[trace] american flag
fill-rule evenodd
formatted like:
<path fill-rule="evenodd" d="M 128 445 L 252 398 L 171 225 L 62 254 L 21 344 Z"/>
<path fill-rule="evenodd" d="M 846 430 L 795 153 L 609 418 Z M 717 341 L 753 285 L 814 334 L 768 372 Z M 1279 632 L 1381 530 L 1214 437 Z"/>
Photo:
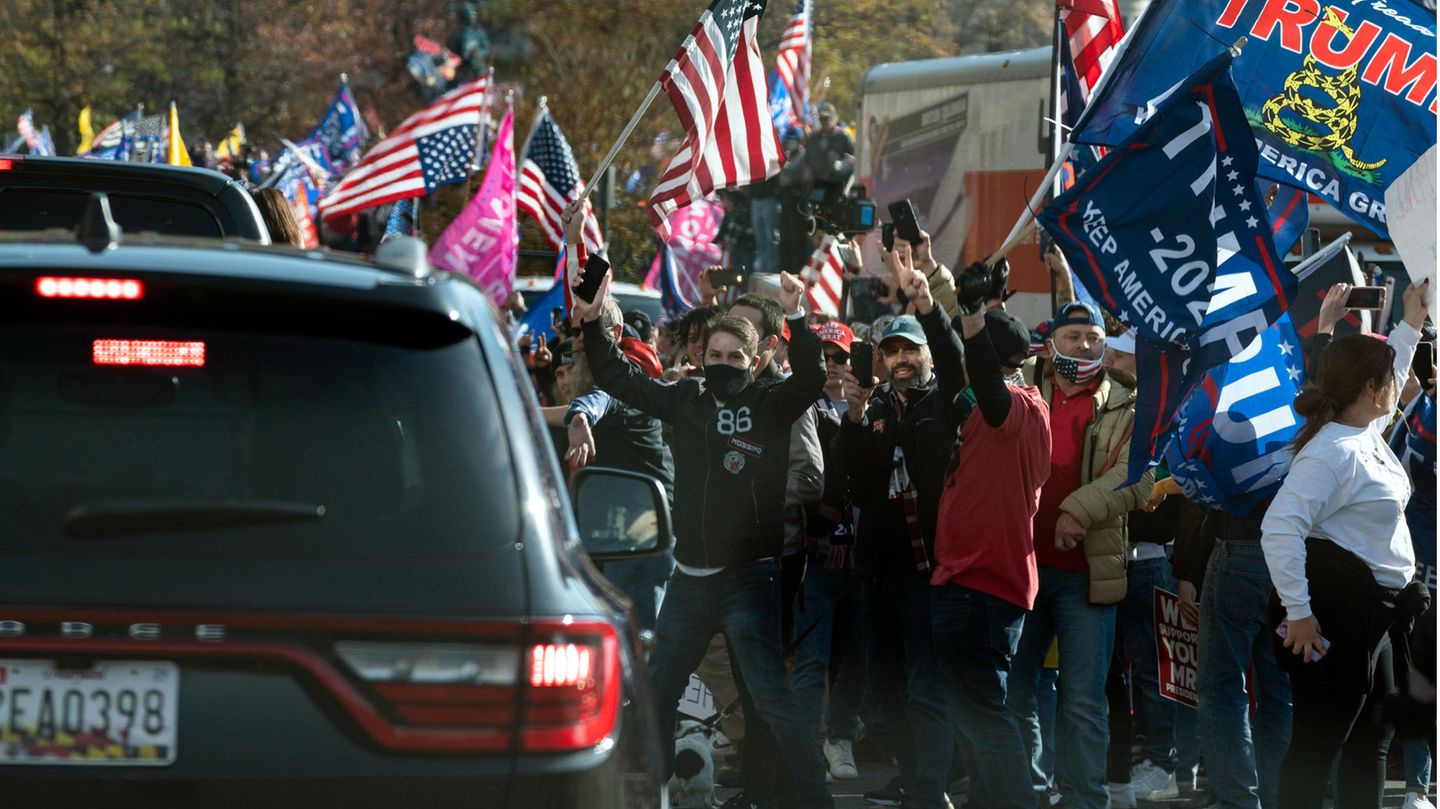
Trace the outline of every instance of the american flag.
<path fill-rule="evenodd" d="M 807 283 L 806 296 L 811 309 L 835 317 L 839 317 L 843 285 L 843 273 L 844 267 L 836 237 L 828 234 L 809 259 L 800 273 Z"/>
<path fill-rule="evenodd" d="M 1067 99 L 1076 115 L 1088 101 L 1101 76 L 1113 60 L 1124 31 L 1115 0 L 1057 0 L 1057 7 L 1063 27 L 1080 93 L 1080 99 Z"/>
<path fill-rule="evenodd" d="M 530 214 L 538 223 L 541 231 L 549 245 L 558 252 L 564 241 L 564 231 L 561 217 L 564 207 L 585 189 L 574 154 L 550 112 L 542 101 L 538 116 L 520 159 L 520 175 L 516 193 L 517 208 Z M 604 249 L 604 239 L 588 199 L 584 207 L 584 240 L 588 251 L 598 253 Z"/>
<path fill-rule="evenodd" d="M 812 23 L 811 0 L 799 0 L 795 12 L 782 35 L 776 59 L 776 71 L 780 81 L 784 84 L 790 98 L 796 119 L 803 122 L 807 119 L 809 103 L 809 81 L 812 57 Z"/>
<path fill-rule="evenodd" d="M 667 166 L 650 199 L 649 214 L 663 241 L 669 238 L 668 214 L 717 189 L 742 187 L 778 174 L 785 159 L 768 108 L 764 69 L 755 35 L 765 8 L 765 0 L 714 0 L 659 78 L 686 131 L 685 142 Z"/>
<path fill-rule="evenodd" d="M 422 196 L 440 186 L 463 181 L 468 177 L 474 160 L 477 130 L 488 90 L 488 79 L 483 77 L 452 90 L 407 119 L 385 139 L 367 153 L 319 205 L 322 217 L 328 220 L 401 199 Z"/>

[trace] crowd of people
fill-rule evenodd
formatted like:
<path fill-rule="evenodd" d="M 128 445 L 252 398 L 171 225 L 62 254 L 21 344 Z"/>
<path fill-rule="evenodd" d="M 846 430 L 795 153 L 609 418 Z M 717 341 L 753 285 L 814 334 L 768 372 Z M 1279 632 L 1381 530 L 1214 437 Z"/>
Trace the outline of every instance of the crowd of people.
<path fill-rule="evenodd" d="M 713 729 L 739 751 L 736 806 L 831 807 L 829 781 L 857 778 L 857 743 L 892 757 L 900 774 L 866 799 L 906 807 L 1127 807 L 1202 787 L 1208 803 L 1234 809 L 1319 807 L 1329 792 L 1340 808 L 1378 806 L 1397 726 L 1410 806 L 1426 807 L 1434 729 L 1433 620 L 1413 545 L 1435 542 L 1434 373 L 1419 383 L 1411 363 L 1428 317 L 1424 284 L 1403 294 L 1403 319 L 1388 335 L 1333 336 L 1348 288 L 1331 289 L 1305 350 L 1311 379 L 1295 406 L 1306 419 L 1289 475 L 1275 497 L 1242 516 L 1204 508 L 1161 484 L 1163 465 L 1126 487 L 1137 384 L 1135 335 L 1065 289 L 1054 317 L 1034 330 L 1005 309 L 1004 280 L 970 301 L 923 234 L 882 253 L 898 306 L 875 321 L 847 322 L 804 310 L 804 281 L 782 271 L 778 300 L 750 292 L 725 305 L 701 305 L 670 324 L 619 309 L 604 282 L 592 302 L 577 296 L 558 344 L 539 342 L 529 356 L 559 454 L 573 467 L 590 463 L 639 470 L 660 479 L 673 499 L 674 555 L 607 566 L 603 573 L 632 598 L 639 624 L 654 635 L 649 674 L 666 733 L 693 672 L 726 709 Z M 1177 592 L 1185 622 L 1198 630 L 1198 707 L 1185 706 L 1160 694 L 1155 591 Z M 581 222 L 573 204 L 566 214 L 567 240 L 578 246 Z M 1058 279 L 1070 275 L 1058 251 L 1046 258 Z M 1406 442 L 1409 433 L 1431 436 L 1427 453 Z M 583 249 L 567 257 L 578 279 Z"/>

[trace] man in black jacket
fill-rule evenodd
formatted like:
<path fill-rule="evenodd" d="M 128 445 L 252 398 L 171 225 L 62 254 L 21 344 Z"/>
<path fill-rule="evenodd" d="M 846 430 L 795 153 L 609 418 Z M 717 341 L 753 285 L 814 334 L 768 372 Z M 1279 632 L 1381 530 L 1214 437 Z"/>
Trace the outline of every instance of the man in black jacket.
<path fill-rule="evenodd" d="M 905 694 L 905 710 L 886 713 L 895 720 L 895 743 L 902 773 L 898 785 L 907 806 L 936 807 L 945 805 L 944 790 L 952 758 L 952 728 L 941 690 L 939 670 L 932 643 L 929 576 L 932 569 L 939 498 L 961 424 L 969 410 L 961 395 L 965 385 L 961 344 L 932 297 L 924 275 L 912 268 L 909 245 L 897 243 L 897 250 L 884 255 L 906 297 L 916 304 L 917 317 L 896 317 L 879 339 L 889 380 L 878 387 L 844 374 L 847 412 L 836 439 L 836 470 L 845 475 L 859 512 L 856 568 L 872 582 L 868 598 L 871 628 L 872 694 L 884 699 Z"/>
<path fill-rule="evenodd" d="M 781 301 L 792 331 L 792 377 L 772 385 L 751 384 L 759 369 L 756 329 L 744 319 L 726 316 L 713 325 L 705 339 L 703 378 L 689 377 L 669 386 L 650 379 L 626 360 L 599 324 L 599 310 L 610 285 L 607 277 L 592 304 L 576 297 L 573 316 L 583 327 L 586 355 L 600 387 L 635 408 L 674 425 L 676 568 L 658 619 L 650 672 L 664 731 L 672 731 L 677 703 L 716 631 L 724 633 L 758 712 L 773 733 L 792 781 L 797 807 L 834 806 L 824 782 L 825 769 L 812 728 L 803 727 L 787 680 L 780 633 L 779 558 L 782 548 L 786 464 L 764 461 L 788 455 L 791 424 L 818 398 L 825 381 L 819 340 L 805 325 L 799 302 L 804 285 L 792 275 L 781 274 Z"/>

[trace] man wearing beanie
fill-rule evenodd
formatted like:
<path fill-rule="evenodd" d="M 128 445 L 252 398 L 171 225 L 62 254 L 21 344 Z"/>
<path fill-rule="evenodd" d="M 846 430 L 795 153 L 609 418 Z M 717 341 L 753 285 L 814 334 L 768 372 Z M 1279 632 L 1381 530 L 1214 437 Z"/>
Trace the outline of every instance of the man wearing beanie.
<path fill-rule="evenodd" d="M 1030 809 L 1035 805 L 1027 754 L 1016 719 L 1007 706 L 1007 678 L 1027 611 L 1034 605 L 1038 584 L 1032 522 L 1050 466 L 1051 442 L 1048 408 L 1035 387 L 1025 385 L 1021 368 L 1028 354 L 1029 332 L 1015 316 L 996 308 L 962 316 L 956 320 L 964 340 L 965 365 L 978 409 L 963 423 L 961 449 L 941 496 L 932 585 L 932 625 L 935 649 L 961 744 L 974 755 L 970 803 L 998 809 Z"/>
<path fill-rule="evenodd" d="M 1055 766 L 1056 786 L 1067 804 L 1085 809 L 1104 809 L 1107 805 L 1108 709 L 1105 686 L 1115 639 L 1116 605 L 1126 595 L 1127 514 L 1145 504 L 1152 479 L 1149 474 L 1134 486 L 1116 490 L 1128 477 L 1128 449 L 1134 417 L 1135 391 L 1107 374 L 1102 364 L 1105 347 L 1104 323 L 1098 309 L 1086 302 L 1063 304 L 1052 319 L 1048 342 L 1052 357 L 1041 379 L 1034 380 L 1049 408 L 1051 462 L 1033 522 L 1039 586 L 1016 651 L 1008 697 L 1030 754 L 1032 784 L 1039 793 L 1051 788 L 1040 765 L 1043 752 L 1035 693 L 1043 662 L 1053 642 L 1059 637 L 1059 680 L 1061 712 L 1057 719 L 1057 735 L 1066 739 Z"/>

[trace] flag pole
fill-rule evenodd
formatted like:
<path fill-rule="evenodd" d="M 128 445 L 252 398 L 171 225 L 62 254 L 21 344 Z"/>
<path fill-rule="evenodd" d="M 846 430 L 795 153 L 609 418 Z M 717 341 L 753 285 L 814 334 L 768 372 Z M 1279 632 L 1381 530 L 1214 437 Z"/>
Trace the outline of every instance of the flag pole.
<path fill-rule="evenodd" d="M 626 142 L 641 119 L 661 90 L 661 83 L 657 80 L 605 157 L 600 163 L 591 180 L 582 191 L 579 200 L 584 201 L 595 187 L 604 173 L 613 161 L 622 145 Z"/>
<path fill-rule="evenodd" d="M 1059 162 L 1056 157 L 1061 146 L 1064 135 L 1062 128 L 1060 105 L 1060 97 L 1062 90 L 1061 71 L 1062 73 L 1061 54 L 1063 48 L 1065 32 L 1061 17 L 1060 7 L 1057 2 L 1054 20 L 1054 34 L 1052 46 L 1050 85 L 1051 138 L 1049 153 L 1052 166 Z M 1053 273 L 1048 273 L 1051 303 L 1050 310 L 1054 311 L 1058 308 L 1057 283 Z M 1063 182 L 1057 172 L 1052 181 L 1052 200 L 1062 193 Z M 1043 245 L 1040 260 L 1044 265 Z"/>
<path fill-rule="evenodd" d="M 474 173 L 484 168 L 484 163 L 482 151 L 484 147 L 487 133 L 488 121 L 494 96 L 494 72 L 492 66 L 488 71 L 486 98 L 480 120 L 477 125 L 473 146 L 472 159 L 464 185 L 463 198 L 469 200 L 471 181 Z M 507 90 L 507 102 L 513 97 L 513 90 Z"/>

